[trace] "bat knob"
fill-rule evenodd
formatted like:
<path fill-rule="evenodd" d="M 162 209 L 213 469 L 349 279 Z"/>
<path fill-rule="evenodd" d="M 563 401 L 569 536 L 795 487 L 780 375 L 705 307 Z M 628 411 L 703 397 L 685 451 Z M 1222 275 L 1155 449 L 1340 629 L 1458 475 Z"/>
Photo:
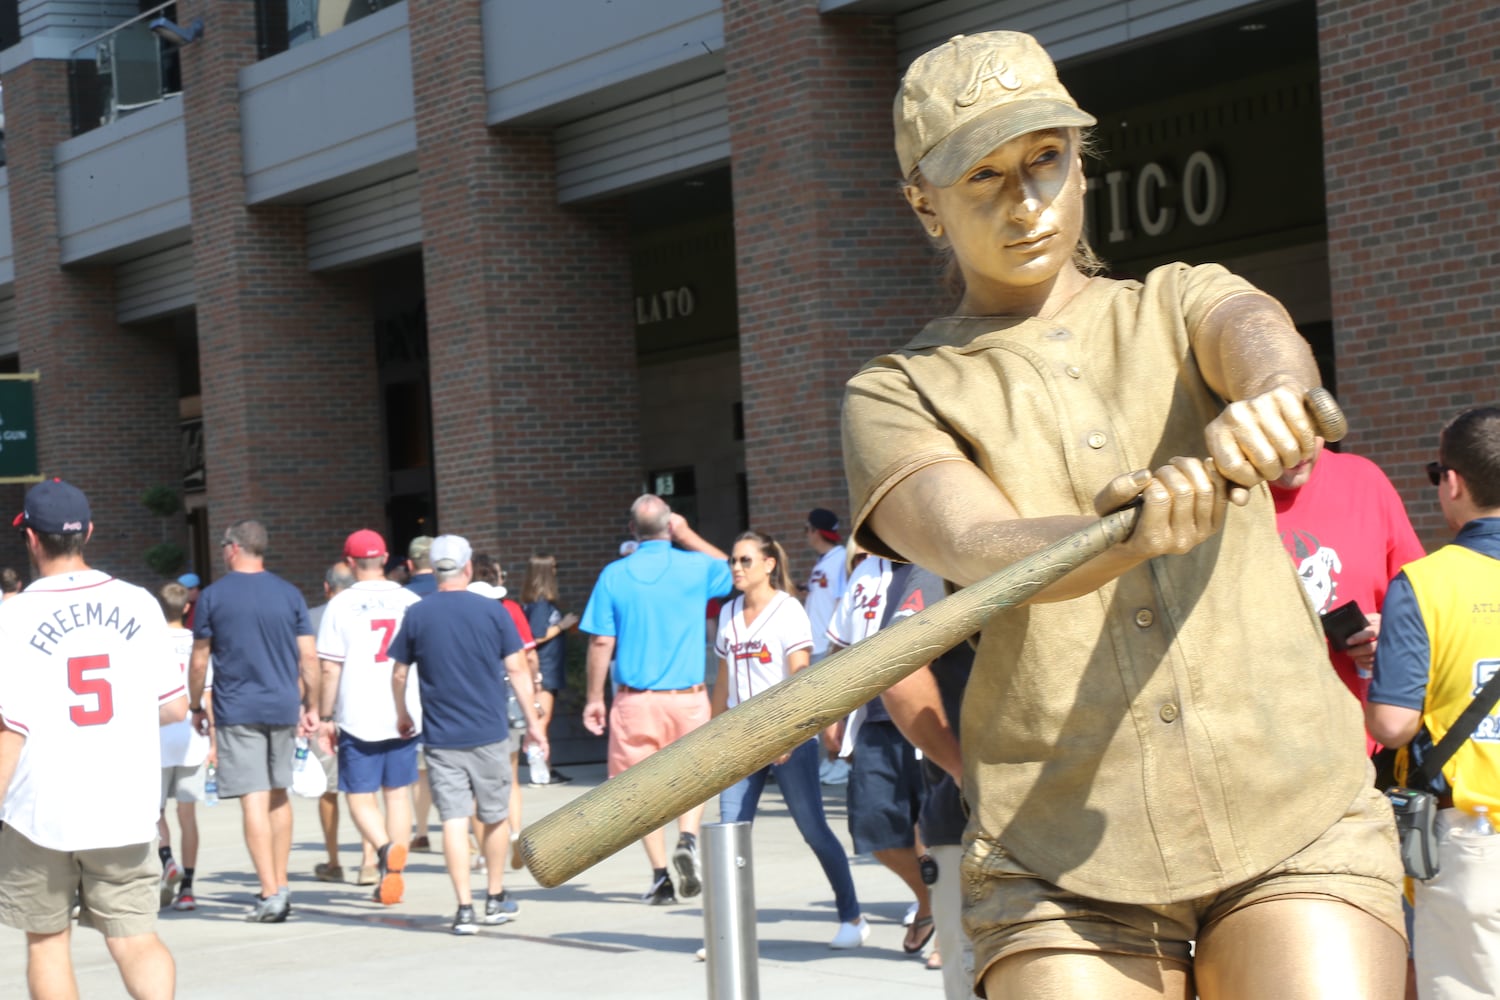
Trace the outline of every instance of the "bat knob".
<path fill-rule="evenodd" d="M 1305 404 L 1320 436 L 1329 442 L 1338 442 L 1346 436 L 1348 429 L 1347 419 L 1331 393 L 1324 388 L 1318 387 L 1308 391 L 1305 397 Z"/>

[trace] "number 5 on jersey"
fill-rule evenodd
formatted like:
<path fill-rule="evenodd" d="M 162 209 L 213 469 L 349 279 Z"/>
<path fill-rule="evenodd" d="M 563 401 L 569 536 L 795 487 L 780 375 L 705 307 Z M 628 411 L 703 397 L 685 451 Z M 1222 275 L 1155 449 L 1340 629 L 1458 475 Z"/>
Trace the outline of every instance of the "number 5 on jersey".
<path fill-rule="evenodd" d="M 81 727 L 106 724 L 113 718 L 112 692 L 109 680 L 101 676 L 85 677 L 88 672 L 104 670 L 110 667 L 109 655 L 71 657 L 68 661 L 68 678 L 70 691 L 86 698 L 92 696 L 95 700 L 93 708 L 80 703 L 70 706 L 70 717 L 74 724 Z"/>

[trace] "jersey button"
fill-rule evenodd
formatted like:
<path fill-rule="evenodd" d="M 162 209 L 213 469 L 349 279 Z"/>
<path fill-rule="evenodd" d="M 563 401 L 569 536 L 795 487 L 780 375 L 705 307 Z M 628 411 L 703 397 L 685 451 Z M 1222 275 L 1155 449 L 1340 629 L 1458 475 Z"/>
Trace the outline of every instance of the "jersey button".
<path fill-rule="evenodd" d="M 1103 448 L 1107 441 L 1106 435 L 1100 431 L 1094 431 L 1089 434 L 1086 440 L 1089 447 L 1097 450 Z"/>
<path fill-rule="evenodd" d="M 1163 722 L 1170 723 L 1176 720 L 1179 714 L 1177 706 L 1171 703 L 1167 703 L 1162 705 L 1159 711 L 1159 715 Z"/>
<path fill-rule="evenodd" d="M 1068 365 L 1065 370 L 1066 374 L 1073 379 L 1077 379 L 1081 378 L 1082 371 L 1080 367 L 1076 365 Z"/>
<path fill-rule="evenodd" d="M 1142 608 L 1135 613 L 1134 620 L 1138 627 L 1145 629 L 1151 627 L 1154 623 L 1154 613 L 1148 608 Z"/>

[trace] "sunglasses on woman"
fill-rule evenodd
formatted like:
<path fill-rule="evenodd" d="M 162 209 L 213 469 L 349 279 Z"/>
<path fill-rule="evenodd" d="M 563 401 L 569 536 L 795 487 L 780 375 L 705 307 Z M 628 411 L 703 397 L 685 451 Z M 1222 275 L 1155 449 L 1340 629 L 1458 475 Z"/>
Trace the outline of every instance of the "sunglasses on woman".
<path fill-rule="evenodd" d="M 731 556 L 726 560 L 730 567 L 737 565 L 742 568 L 747 569 L 754 565 L 754 557 L 748 556 L 741 556 L 737 557 Z"/>

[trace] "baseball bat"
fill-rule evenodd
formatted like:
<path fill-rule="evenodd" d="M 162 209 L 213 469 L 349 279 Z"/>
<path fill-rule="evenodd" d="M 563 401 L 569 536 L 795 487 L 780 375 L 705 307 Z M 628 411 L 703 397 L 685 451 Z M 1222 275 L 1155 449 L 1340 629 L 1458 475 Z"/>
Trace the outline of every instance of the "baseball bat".
<path fill-rule="evenodd" d="M 1132 507 L 1116 512 L 886 628 L 749 699 L 526 828 L 521 835 L 522 854 L 529 872 L 545 887 L 557 886 L 772 762 L 980 630 L 995 613 L 1019 605 L 1128 537 L 1139 513 Z M 1317 388 L 1306 397 L 1310 414 L 1326 440 L 1340 440 L 1348 426 L 1331 395 Z"/>

